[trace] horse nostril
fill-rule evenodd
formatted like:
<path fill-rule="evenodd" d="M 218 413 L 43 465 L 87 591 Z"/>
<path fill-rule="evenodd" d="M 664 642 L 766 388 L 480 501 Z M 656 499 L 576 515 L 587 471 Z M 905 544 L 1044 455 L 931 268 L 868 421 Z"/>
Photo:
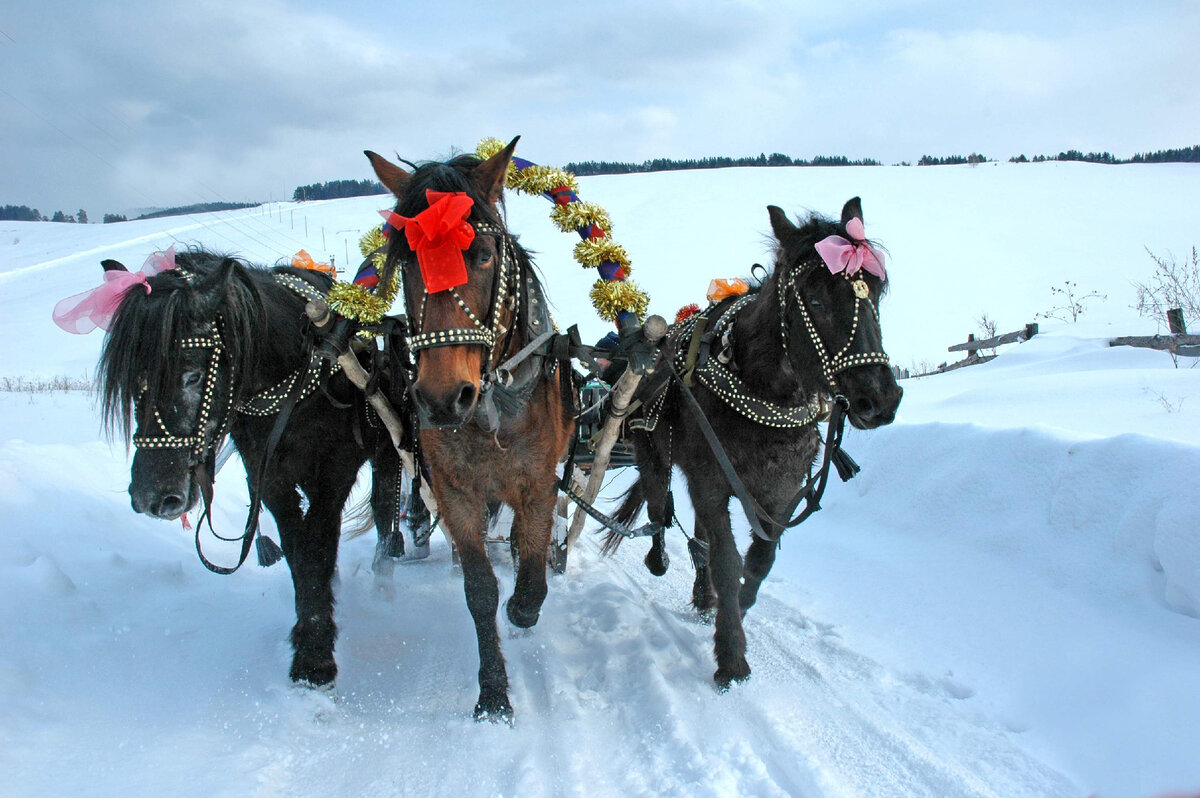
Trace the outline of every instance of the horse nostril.
<path fill-rule="evenodd" d="M 855 413 L 860 417 L 866 419 L 873 418 L 876 413 L 876 407 L 873 401 L 869 397 L 861 396 L 855 399 L 852 406 Z"/>
<path fill-rule="evenodd" d="M 458 395 L 455 405 L 459 411 L 466 411 L 474 402 L 476 394 L 476 390 L 473 386 L 468 384 L 463 386 Z"/>
<path fill-rule="evenodd" d="M 181 514 L 185 508 L 185 501 L 183 497 L 177 494 L 167 494 L 161 498 L 157 510 L 154 514 L 160 516 L 175 516 Z"/>

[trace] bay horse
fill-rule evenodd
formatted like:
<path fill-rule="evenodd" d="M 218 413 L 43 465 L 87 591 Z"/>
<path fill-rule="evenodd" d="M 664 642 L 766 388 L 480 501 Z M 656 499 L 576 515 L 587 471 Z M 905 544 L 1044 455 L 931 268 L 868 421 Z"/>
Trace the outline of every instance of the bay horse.
<path fill-rule="evenodd" d="M 329 684 L 336 678 L 333 581 L 343 508 L 362 464 L 372 463 L 371 511 L 381 536 L 392 532 L 401 462 L 387 432 L 365 416 L 361 396 L 340 371 L 325 380 L 304 309 L 307 301 L 327 295 L 332 279 L 314 271 L 287 267 L 263 268 L 197 248 L 176 254 L 173 266 L 146 279 L 146 290 L 128 290 L 117 307 L 103 346 L 98 374 L 104 424 L 135 445 L 129 490 L 134 511 L 170 521 L 181 517 L 202 499 L 209 509 L 217 448 L 228 432 L 245 464 L 252 498 L 257 495 L 275 518 L 295 591 L 296 622 L 290 634 L 294 653 L 290 679 L 313 687 Z M 261 470 L 278 414 L 294 388 L 299 393 L 269 463 Z M 197 550 L 207 566 L 221 574 L 236 569 L 210 564 L 203 556 L 197 523 Z M 404 402 L 404 391 L 385 384 L 393 402 Z M 126 271 L 124 265 L 109 259 L 104 269 Z M 243 560 L 250 537 L 243 538 Z"/>
<path fill-rule="evenodd" d="M 695 515 L 695 538 L 708 544 L 708 561 L 697 563 L 692 604 L 703 613 L 716 608 L 714 638 L 716 687 L 723 689 L 750 676 L 742 620 L 774 562 L 779 537 L 810 476 L 821 443 L 817 425 L 824 398 L 842 402 L 847 417 L 856 428 L 869 429 L 893 422 L 902 395 L 883 351 L 878 306 L 887 284 L 881 256 L 863 237 L 861 201 L 856 197 L 844 205 L 839 223 L 812 213 L 799 227 L 777 206 L 767 208 L 776 244 L 773 270 L 748 294 L 729 298 L 671 329 L 660 356 L 657 372 L 681 373 L 737 474 L 766 516 L 757 517 L 764 536 L 754 535 L 743 562 L 733 537 L 728 506 L 735 492 L 681 392 L 680 380 L 672 378 L 656 397 L 647 397 L 647 417 L 631 431 L 639 475 L 615 516 L 629 525 L 646 505 L 651 524 L 669 528 L 674 514 L 670 486 L 671 469 L 677 465 L 684 474 Z M 662 531 L 655 534 L 645 565 L 658 576 L 668 569 Z M 711 353 L 692 373 L 686 360 L 694 339 Z M 845 258 L 827 264 L 820 249 L 838 240 Z M 610 533 L 605 549 L 614 550 L 620 539 Z"/>
<path fill-rule="evenodd" d="M 505 606 L 510 623 L 525 629 L 535 625 L 547 592 L 546 569 L 557 489 L 556 469 L 574 432 L 574 389 L 570 364 L 554 359 L 540 343 L 554 330 L 542 288 L 529 256 L 505 226 L 500 204 L 507 172 L 517 139 L 486 161 L 469 154 L 404 170 L 371 151 L 365 151 L 380 181 L 397 197 L 382 280 L 401 270 L 410 331 L 409 346 L 418 362 L 412 392 L 420 417 L 419 443 L 431 471 L 431 485 L 441 517 L 460 556 L 467 606 L 475 625 L 479 651 L 479 697 L 474 709 L 475 718 L 512 722 L 513 713 L 497 628 L 498 582 L 485 550 L 485 525 L 489 504 L 506 503 L 513 511 L 511 538 L 517 557 L 515 589 Z"/>

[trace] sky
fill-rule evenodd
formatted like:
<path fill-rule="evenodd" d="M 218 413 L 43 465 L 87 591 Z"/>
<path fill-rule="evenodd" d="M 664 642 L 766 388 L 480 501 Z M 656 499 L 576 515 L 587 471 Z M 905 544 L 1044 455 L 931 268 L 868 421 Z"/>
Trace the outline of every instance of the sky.
<path fill-rule="evenodd" d="M 600 5 L 522 0 L 482 3 L 341 2 L 334 4 L 272 0 L 200 0 L 185 4 L 137 0 L 109 3 L 7 1 L 0 13 L 0 204 L 29 205 L 43 212 L 86 210 L 93 222 L 108 213 L 202 202 L 289 200 L 296 186 L 330 180 L 373 178 L 362 149 L 421 161 L 472 149 L 481 138 L 522 136 L 519 154 L 538 163 L 783 153 L 799 159 L 832 154 L 897 163 L 931 155 L 982 153 L 994 159 L 1067 150 L 1108 151 L 1119 157 L 1200 143 L 1200 2 L 1191 0 L 1140 3 L 948 2 L 941 0 L 868 0 L 836 3 L 615 1 Z"/>

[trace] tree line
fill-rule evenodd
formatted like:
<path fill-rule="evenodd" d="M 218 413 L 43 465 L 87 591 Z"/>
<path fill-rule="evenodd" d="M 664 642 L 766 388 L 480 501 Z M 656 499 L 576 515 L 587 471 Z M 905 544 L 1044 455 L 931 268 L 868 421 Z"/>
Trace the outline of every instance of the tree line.
<path fill-rule="evenodd" d="M 364 180 L 335 180 L 322 183 L 316 183 L 297 187 L 293 194 L 292 201 L 303 201 L 333 199 L 384 194 L 389 193 L 378 181 Z"/>
<path fill-rule="evenodd" d="M 656 158 L 637 163 L 610 161 L 569 162 L 564 169 L 580 176 L 638 173 L 679 170 L 739 167 L 822 166 L 878 166 L 881 162 L 870 158 L 852 160 L 844 156 L 817 156 L 811 159 L 797 159 L 781 153 L 761 154 L 755 157 L 734 157 L 717 156 L 695 159 Z M 1200 163 L 1200 144 L 1189 147 L 1168 149 L 1136 154 L 1126 159 L 1120 159 L 1107 152 L 1087 152 L 1071 149 L 1049 156 L 1039 154 L 1030 159 L 1024 154 L 1008 158 L 1013 163 L 1057 161 L 1073 161 L 1108 164 L 1143 163 Z M 293 201 L 335 199 L 389 193 L 377 180 L 334 180 L 297 187 L 293 193 Z M 5 205 L 0 208 L 0 221 L 48 221 L 86 224 L 90 221 L 84 208 L 71 215 L 59 210 L 48 217 L 25 205 Z M 262 203 L 213 202 L 163 209 L 135 217 L 139 219 L 256 207 Z M 921 155 L 917 166 L 984 163 L 991 160 L 978 152 L 965 156 L 958 155 L 942 156 Z M 128 221 L 126 215 L 105 213 L 103 223 Z M 910 166 L 907 161 L 897 165 Z"/>
<path fill-rule="evenodd" d="M 76 214 L 67 214 L 60 210 L 49 216 L 42 215 L 37 209 L 22 205 L 4 205 L 0 210 L 0 220 L 23 221 L 43 221 L 86 224 L 90 222 L 86 210 L 80 208 Z M 201 203 L 158 210 L 137 216 L 136 219 L 150 219 L 171 216 L 257 207 L 260 203 L 245 203 L 214 202 Z M 104 224 L 128 221 L 127 215 L 106 213 L 102 216 Z"/>
<path fill-rule="evenodd" d="M 694 159 L 655 158 L 638 163 L 606 161 L 569 162 L 564 169 L 578 176 L 639 173 L 681 170 L 708 169 L 736 167 L 827 166 L 876 166 L 880 163 L 873 159 L 851 160 L 843 156 L 817 156 L 811 160 L 797 159 L 782 153 L 761 154 L 757 156 L 739 157 L 716 156 Z"/>
<path fill-rule="evenodd" d="M 67 214 L 60 210 L 55 212 L 50 216 L 43 216 L 37 209 L 22 205 L 4 205 L 0 210 L 0 220 L 17 221 L 47 221 L 77 223 L 88 223 L 88 216 L 86 211 L 80 208 L 76 214 Z"/>

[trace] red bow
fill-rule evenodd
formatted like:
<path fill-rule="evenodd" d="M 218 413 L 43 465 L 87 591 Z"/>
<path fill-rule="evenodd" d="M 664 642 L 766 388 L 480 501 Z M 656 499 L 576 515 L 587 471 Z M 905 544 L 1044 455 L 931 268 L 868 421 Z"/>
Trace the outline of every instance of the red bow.
<path fill-rule="evenodd" d="M 392 212 L 381 212 L 393 228 L 404 230 L 409 245 L 416 254 L 427 292 L 435 293 L 465 284 L 468 279 L 463 253 L 471 244 L 475 235 L 474 229 L 466 220 L 475 201 L 464 192 L 440 192 L 426 190 L 429 207 L 411 219 Z"/>

